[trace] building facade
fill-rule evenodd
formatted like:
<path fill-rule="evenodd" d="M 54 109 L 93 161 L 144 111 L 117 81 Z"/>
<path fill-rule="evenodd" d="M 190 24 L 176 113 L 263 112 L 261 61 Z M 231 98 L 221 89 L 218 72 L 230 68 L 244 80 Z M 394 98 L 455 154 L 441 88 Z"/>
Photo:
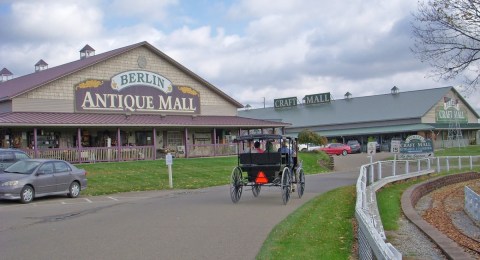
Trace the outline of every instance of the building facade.
<path fill-rule="evenodd" d="M 351 93 L 347 92 L 344 99 L 332 100 L 329 93 L 323 93 L 305 96 L 302 103 L 298 102 L 296 97 L 276 100 L 275 107 L 256 109 L 244 110 L 239 113 L 240 116 L 291 123 L 285 130 L 288 135 L 296 135 L 304 129 L 308 129 L 328 138 L 329 142 L 341 142 L 345 143 L 349 140 L 357 140 L 362 144 L 365 152 L 367 142 L 372 140 L 376 141 L 382 145 L 382 150 L 389 151 L 391 139 L 404 139 L 411 134 L 419 135 L 432 140 L 436 148 L 458 146 L 464 146 L 470 144 L 478 144 L 480 140 L 479 131 L 480 127 L 478 114 L 454 87 L 448 87 L 402 92 L 395 86 L 390 93 L 381 95 L 358 97 L 352 97 Z"/>
<path fill-rule="evenodd" d="M 189 157 L 223 155 L 235 153 L 235 147 L 232 143 L 233 139 L 242 132 L 253 130 L 274 133 L 282 133 L 283 129 L 289 123 L 239 117 L 237 111 L 242 105 L 219 89 L 186 68 L 147 42 L 146 41 L 95 55 L 95 50 L 87 44 L 80 52 L 80 59 L 60 66 L 49 68 L 47 63 L 42 60 L 35 64 L 35 72 L 24 76 L 12 77 L 0 83 L 0 146 L 27 150 L 33 157 L 53 157 L 65 159 L 74 162 L 155 159 L 170 151 L 179 157 Z"/>

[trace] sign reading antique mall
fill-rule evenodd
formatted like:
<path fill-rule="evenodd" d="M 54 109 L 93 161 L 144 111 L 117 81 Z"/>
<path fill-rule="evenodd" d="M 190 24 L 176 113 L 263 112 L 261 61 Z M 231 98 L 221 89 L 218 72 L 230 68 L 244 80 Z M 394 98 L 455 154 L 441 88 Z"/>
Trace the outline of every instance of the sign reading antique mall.
<path fill-rule="evenodd" d="M 110 81 L 105 81 L 92 79 L 81 82 L 75 88 L 75 110 L 78 112 L 118 112 L 123 113 L 127 112 L 132 113 L 164 113 L 169 112 L 187 114 L 199 114 L 200 110 L 200 102 L 199 93 L 191 87 L 185 86 L 175 86 L 166 78 L 161 75 L 152 72 L 134 70 L 136 71 L 127 71 L 113 76 Z"/>

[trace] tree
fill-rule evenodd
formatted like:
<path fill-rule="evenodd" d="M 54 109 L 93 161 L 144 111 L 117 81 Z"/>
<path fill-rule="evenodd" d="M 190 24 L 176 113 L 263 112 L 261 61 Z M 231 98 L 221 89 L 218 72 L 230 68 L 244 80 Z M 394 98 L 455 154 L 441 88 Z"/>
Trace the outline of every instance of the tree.
<path fill-rule="evenodd" d="M 304 144 L 324 145 L 327 143 L 325 137 L 323 137 L 317 133 L 312 131 L 308 129 L 303 129 L 298 135 L 298 142 Z"/>
<path fill-rule="evenodd" d="M 415 42 L 412 50 L 422 62 L 428 62 L 433 68 L 432 75 L 440 79 L 448 80 L 463 76 L 463 80 L 466 85 L 464 90 L 473 91 L 479 86 L 480 66 L 479 62 L 480 56 L 480 0 L 427 0 L 424 2 L 419 2 L 418 8 L 418 12 L 414 14 L 413 30 L 413 34 Z"/>

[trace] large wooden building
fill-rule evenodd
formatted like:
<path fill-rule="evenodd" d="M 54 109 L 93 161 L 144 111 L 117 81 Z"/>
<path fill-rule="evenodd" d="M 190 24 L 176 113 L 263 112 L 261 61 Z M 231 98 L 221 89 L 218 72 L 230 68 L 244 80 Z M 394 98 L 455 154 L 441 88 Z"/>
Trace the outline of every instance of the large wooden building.
<path fill-rule="evenodd" d="M 35 72 L 24 76 L 15 77 L 6 69 L 2 70 L 2 81 L 0 85 L 0 146 L 17 148 L 26 150 L 36 157 L 60 157 L 74 162 L 146 159 L 154 159 L 169 152 L 188 157 L 221 155 L 235 153 L 235 147 L 231 141 L 243 131 L 247 131 L 253 129 L 271 133 L 280 133 L 288 123 L 241 117 L 237 116 L 237 110 L 243 106 L 225 93 L 174 60 L 147 42 L 146 41 L 95 55 L 95 50 L 87 44 L 81 51 L 79 60 L 50 68 L 44 60 L 40 60 L 35 66 Z"/>

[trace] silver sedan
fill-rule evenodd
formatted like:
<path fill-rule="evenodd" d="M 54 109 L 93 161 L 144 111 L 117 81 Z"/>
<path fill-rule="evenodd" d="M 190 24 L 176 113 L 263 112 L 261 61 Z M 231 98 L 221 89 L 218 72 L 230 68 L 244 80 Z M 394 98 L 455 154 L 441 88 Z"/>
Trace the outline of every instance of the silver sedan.
<path fill-rule="evenodd" d="M 72 198 L 80 196 L 80 191 L 86 189 L 87 185 L 87 173 L 84 169 L 80 169 L 65 161 L 52 159 L 28 159 L 19 161 L 6 168 L 0 175 L 0 199 L 4 199 L 19 200 L 23 203 L 30 203 L 34 198 L 51 195 L 58 195 L 65 194 Z"/>

